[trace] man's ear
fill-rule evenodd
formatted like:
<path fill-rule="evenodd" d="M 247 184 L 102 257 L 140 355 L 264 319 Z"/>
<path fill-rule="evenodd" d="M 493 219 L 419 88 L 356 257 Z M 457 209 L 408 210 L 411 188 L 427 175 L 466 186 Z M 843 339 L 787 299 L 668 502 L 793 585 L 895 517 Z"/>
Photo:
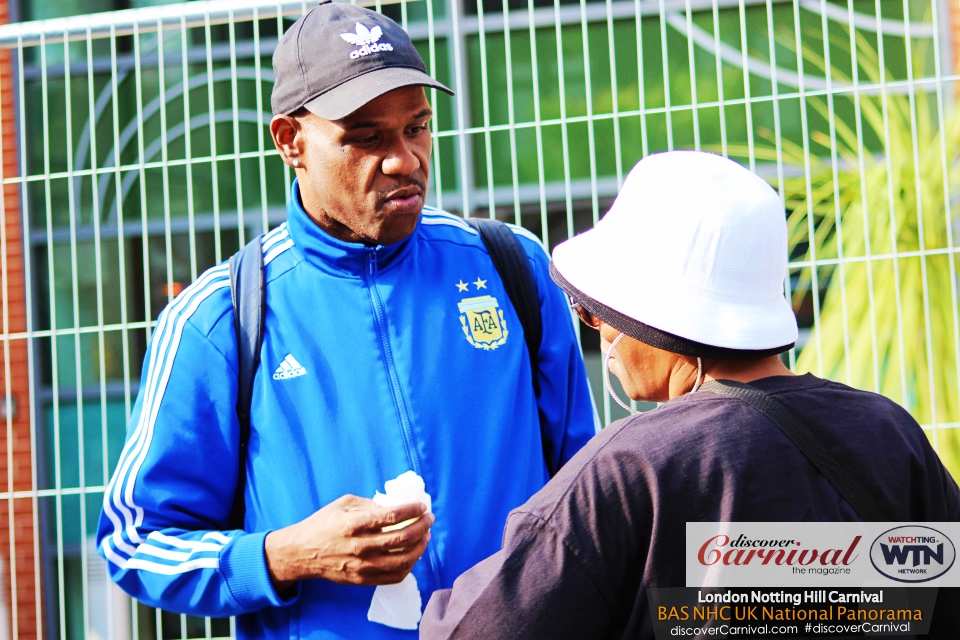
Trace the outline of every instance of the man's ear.
<path fill-rule="evenodd" d="M 287 115 L 277 115 L 271 120 L 270 129 L 273 141 L 284 163 L 294 168 L 300 168 L 302 164 L 303 145 L 302 124 L 294 117 Z"/>

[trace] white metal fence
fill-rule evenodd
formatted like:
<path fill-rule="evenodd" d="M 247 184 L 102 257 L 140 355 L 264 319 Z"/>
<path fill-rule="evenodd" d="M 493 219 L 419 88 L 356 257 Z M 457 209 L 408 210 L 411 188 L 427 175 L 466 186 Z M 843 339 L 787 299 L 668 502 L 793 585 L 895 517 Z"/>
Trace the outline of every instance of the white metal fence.
<path fill-rule="evenodd" d="M 960 470 L 958 373 L 960 348 L 954 239 L 960 136 L 951 5 L 940 0 L 423 0 L 376 7 L 406 26 L 433 75 L 458 91 L 455 99 L 433 92 L 435 135 L 431 203 L 468 216 L 495 216 L 524 225 L 551 246 L 594 224 L 605 211 L 630 167 L 644 155 L 670 148 L 700 148 L 730 155 L 767 178 L 783 196 L 791 231 L 791 271 L 786 286 L 802 328 L 801 344 L 788 355 L 791 366 L 892 396 L 916 415 L 953 471 Z M 268 134 L 271 55 L 279 34 L 312 3 L 262 0 L 217 0 L 2 27 L 0 69 L 3 183 L 0 253 L 2 310 L 0 416 L 0 553 L 3 561 L 0 637 L 207 638 L 231 634 L 230 622 L 170 615 L 132 603 L 109 583 L 91 543 L 104 489 L 120 451 L 148 336 L 160 310 L 204 269 L 225 259 L 250 236 L 283 221 L 290 174 L 275 156 Z M 596 392 L 600 390 L 596 337 L 582 336 Z M 606 423 L 620 415 L 597 393 Z"/>

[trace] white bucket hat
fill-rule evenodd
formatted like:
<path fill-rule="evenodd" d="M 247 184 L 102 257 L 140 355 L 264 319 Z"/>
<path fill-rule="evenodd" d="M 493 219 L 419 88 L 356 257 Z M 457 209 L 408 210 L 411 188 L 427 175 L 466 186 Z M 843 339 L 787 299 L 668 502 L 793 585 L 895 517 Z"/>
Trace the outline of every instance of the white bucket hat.
<path fill-rule="evenodd" d="M 550 271 L 559 285 L 590 311 L 615 328 L 653 346 L 684 355 L 713 358 L 744 359 L 776 354 L 791 348 L 798 338 L 796 319 L 783 293 L 787 266 L 787 236 L 785 211 L 777 193 L 762 179 L 735 162 L 714 154 L 691 151 L 672 151 L 649 156 L 634 166 L 611 209 L 594 228 L 556 246 Z"/>

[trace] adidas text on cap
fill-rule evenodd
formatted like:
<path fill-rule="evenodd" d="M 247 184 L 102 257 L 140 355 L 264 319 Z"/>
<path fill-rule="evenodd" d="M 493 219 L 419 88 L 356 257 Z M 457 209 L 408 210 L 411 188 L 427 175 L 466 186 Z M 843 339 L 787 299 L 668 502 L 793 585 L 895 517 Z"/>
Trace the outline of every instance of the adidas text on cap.
<path fill-rule="evenodd" d="M 273 115 L 290 114 L 304 107 L 320 117 L 329 120 L 339 120 L 376 98 L 392 90 L 408 86 L 432 87 L 453 95 L 451 90 L 428 75 L 423 61 L 404 30 L 389 18 L 358 6 L 326 0 L 303 16 L 283 34 L 273 55 L 273 65 L 276 78 L 271 98 Z"/>

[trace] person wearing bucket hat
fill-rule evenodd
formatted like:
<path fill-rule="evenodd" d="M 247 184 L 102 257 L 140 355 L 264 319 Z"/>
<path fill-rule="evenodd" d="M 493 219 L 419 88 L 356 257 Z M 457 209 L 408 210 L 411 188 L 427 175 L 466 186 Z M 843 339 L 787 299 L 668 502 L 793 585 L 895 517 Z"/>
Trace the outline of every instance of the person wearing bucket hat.
<path fill-rule="evenodd" d="M 576 331 L 564 294 L 549 277 L 549 258 L 537 238 L 521 228 L 491 222 L 479 229 L 496 229 L 502 244 L 487 245 L 476 227 L 461 218 L 424 206 L 429 182 L 432 110 L 425 89 L 453 92 L 427 74 L 424 63 L 404 29 L 381 14 L 349 4 L 322 2 L 285 31 L 275 50 L 271 133 L 280 158 L 294 173 L 285 223 L 249 243 L 228 263 L 210 269 L 164 309 L 152 337 L 125 447 L 104 500 L 97 541 L 113 579 L 139 601 L 174 613 L 235 618 L 238 638 L 414 638 L 423 607 L 434 590 L 451 586 L 457 575 L 496 550 L 508 512 L 529 498 L 596 433 L 597 422 Z M 493 262 L 497 247 L 511 246 L 512 272 Z M 531 300 L 518 299 L 507 286 L 524 274 Z M 533 307 L 539 312 L 538 326 L 525 322 Z M 526 338 L 538 332 L 540 345 L 529 347 Z"/>
<path fill-rule="evenodd" d="M 616 375 L 630 399 L 663 402 L 658 408 L 617 422 L 596 436 L 547 486 L 509 516 L 501 550 L 459 577 L 452 590 L 435 592 L 421 622 L 421 638 L 638 638 L 653 639 L 656 588 L 686 587 L 686 522 L 918 521 L 939 522 L 960 520 L 960 492 L 912 416 L 888 399 L 809 375 L 793 376 L 777 355 L 793 347 L 799 331 L 783 290 L 788 265 L 785 213 L 777 193 L 760 178 L 733 161 L 706 152 L 676 151 L 649 156 L 633 167 L 611 209 L 594 228 L 557 246 L 550 271 L 585 325 L 600 331 L 605 370 Z M 932 637 L 956 637 L 956 597 L 938 597 Z M 814 454 L 818 446 L 843 469 L 838 474 Z"/>

